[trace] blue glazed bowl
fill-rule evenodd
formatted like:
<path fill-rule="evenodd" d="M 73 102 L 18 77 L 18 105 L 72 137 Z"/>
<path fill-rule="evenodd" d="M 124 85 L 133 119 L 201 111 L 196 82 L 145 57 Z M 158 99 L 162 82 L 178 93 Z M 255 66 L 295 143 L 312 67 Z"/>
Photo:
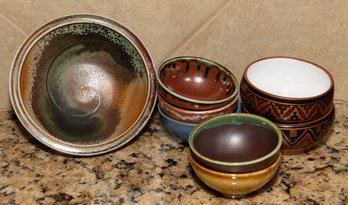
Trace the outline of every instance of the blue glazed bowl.
<path fill-rule="evenodd" d="M 170 134 L 181 139 L 186 142 L 188 142 L 188 138 L 191 132 L 198 124 L 182 122 L 177 120 L 173 119 L 164 113 L 161 108 L 159 102 L 158 104 L 158 110 L 160 114 L 160 117 L 161 121 Z M 242 103 L 238 102 L 237 106 L 234 112 L 236 113 L 240 113 L 241 111 L 241 104 Z"/>
<path fill-rule="evenodd" d="M 160 119 L 163 124 L 170 134 L 181 139 L 186 142 L 188 142 L 188 138 L 191 132 L 197 125 L 197 124 L 181 122 L 173 119 L 166 115 L 161 109 L 159 103 L 157 107 L 160 114 Z"/>

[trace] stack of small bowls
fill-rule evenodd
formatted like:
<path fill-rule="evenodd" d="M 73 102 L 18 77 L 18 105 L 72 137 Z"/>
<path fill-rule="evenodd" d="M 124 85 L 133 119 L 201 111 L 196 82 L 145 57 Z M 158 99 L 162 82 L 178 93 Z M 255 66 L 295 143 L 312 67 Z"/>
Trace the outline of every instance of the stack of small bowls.
<path fill-rule="evenodd" d="M 281 129 L 283 136 L 283 142 L 282 149 L 284 154 L 295 154 L 302 153 L 310 149 L 314 148 L 317 144 L 325 139 L 334 119 L 334 107 L 333 103 L 334 87 L 334 83 L 333 78 L 327 70 L 317 64 L 301 59 L 289 57 L 271 57 L 258 60 L 250 64 L 246 69 L 243 75 L 240 87 L 240 93 L 243 106 L 242 109 L 245 112 L 260 115 L 269 119 L 275 123 Z"/>
<path fill-rule="evenodd" d="M 186 141 L 192 129 L 201 122 L 211 117 L 232 112 L 237 108 L 238 102 L 238 83 L 235 77 L 228 69 L 217 63 L 203 58 L 185 56 L 183 57 L 175 57 L 164 62 L 157 71 L 158 89 L 158 99 L 159 103 L 158 108 L 162 122 L 172 135 L 179 137 Z"/>
<path fill-rule="evenodd" d="M 241 113 L 234 113 L 217 116 L 209 119 L 199 124 L 191 133 L 189 137 L 190 154 L 189 159 L 192 167 L 197 176 L 208 186 L 228 197 L 234 198 L 243 196 L 260 188 L 270 181 L 275 174 L 280 164 L 281 160 L 280 150 L 282 142 L 282 136 L 280 131 L 276 125 L 267 119 L 257 115 Z"/>

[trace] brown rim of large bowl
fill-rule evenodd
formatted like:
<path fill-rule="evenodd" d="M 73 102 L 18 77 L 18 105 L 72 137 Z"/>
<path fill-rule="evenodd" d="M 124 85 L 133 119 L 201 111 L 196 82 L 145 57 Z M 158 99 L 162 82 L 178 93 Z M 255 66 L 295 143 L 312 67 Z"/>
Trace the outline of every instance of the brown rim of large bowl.
<path fill-rule="evenodd" d="M 273 97 L 279 99 L 283 101 L 299 101 L 297 100 L 306 101 L 310 101 L 315 100 L 324 96 L 333 91 L 334 87 L 334 80 L 332 76 L 328 70 L 321 66 L 317 64 L 310 61 L 295 57 L 283 56 L 270 56 L 272 57 L 267 57 L 256 60 L 249 64 L 248 65 L 245 70 L 243 74 L 243 77 L 248 84 L 256 91 L 259 93 Z M 300 61 L 311 64 L 321 69 L 329 76 L 330 82 L 330 86 L 328 90 L 318 95 L 310 97 L 299 98 L 295 97 L 287 97 L 274 94 L 265 91 L 260 89 L 251 83 L 247 76 L 247 71 L 249 70 L 250 66 L 260 61 L 266 60 L 269 59 L 278 59 L 276 58 L 281 59 L 279 58 L 287 59 L 291 59 Z"/>
<path fill-rule="evenodd" d="M 131 140 L 141 131 L 148 121 L 155 106 L 157 94 L 156 93 L 156 79 L 154 65 L 151 56 L 139 38 L 134 33 L 124 26 L 113 20 L 105 17 L 91 14 L 75 14 L 61 17 L 53 20 L 39 27 L 26 38 L 17 51 L 11 67 L 9 82 L 9 90 L 11 102 L 14 110 L 18 118 L 24 127 L 38 140 L 47 146 L 57 151 L 67 154 L 82 156 L 89 156 L 102 154 L 119 148 Z M 56 138 L 36 124 L 27 111 L 23 102 L 20 91 L 20 76 L 24 60 L 32 47 L 45 35 L 57 28 L 76 23 L 86 23 L 95 24 L 107 27 L 115 31 L 121 35 L 133 45 L 140 55 L 145 65 L 148 83 L 148 91 L 145 105 L 139 116 L 133 125 L 121 134 L 119 138 L 111 140 L 107 140 L 98 144 L 83 145 L 66 142 Z"/>
<path fill-rule="evenodd" d="M 160 87 L 164 89 L 167 92 L 180 99 L 188 102 L 206 105 L 218 104 L 227 102 L 237 96 L 239 87 L 238 86 L 238 82 L 232 72 L 225 67 L 220 64 L 216 62 L 202 57 L 188 56 L 178 56 L 180 57 L 175 57 L 167 60 L 162 63 L 161 64 L 156 73 L 156 76 Z M 235 88 L 232 94 L 226 98 L 225 99 L 209 101 L 200 100 L 189 98 L 174 92 L 168 88 L 165 84 L 162 83 L 160 78 L 160 74 L 163 68 L 168 64 L 174 62 L 178 61 L 176 60 L 198 60 L 203 62 L 207 64 L 208 65 L 216 66 L 216 68 L 223 71 L 228 73 L 232 80 L 235 86 Z"/>

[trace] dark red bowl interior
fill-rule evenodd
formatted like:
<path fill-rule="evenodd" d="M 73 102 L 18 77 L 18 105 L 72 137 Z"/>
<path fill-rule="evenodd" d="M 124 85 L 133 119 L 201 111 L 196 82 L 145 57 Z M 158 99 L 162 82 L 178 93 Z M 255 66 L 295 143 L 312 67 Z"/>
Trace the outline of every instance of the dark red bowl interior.
<path fill-rule="evenodd" d="M 162 70 L 160 74 L 160 79 L 163 84 L 170 90 L 175 93 L 185 97 L 197 100 L 208 101 L 222 100 L 228 97 L 233 94 L 235 87 L 234 83 L 231 77 L 224 71 L 215 66 L 209 66 L 203 63 L 193 60 L 188 61 L 178 61 L 172 64 L 165 66 Z"/>
<path fill-rule="evenodd" d="M 198 152 L 204 156 L 214 160 L 226 162 L 242 162 L 255 160 L 272 152 L 278 144 L 278 137 L 274 132 L 261 126 L 249 124 L 244 124 L 240 125 L 223 125 L 206 129 L 198 134 L 194 141 L 194 145 Z"/>

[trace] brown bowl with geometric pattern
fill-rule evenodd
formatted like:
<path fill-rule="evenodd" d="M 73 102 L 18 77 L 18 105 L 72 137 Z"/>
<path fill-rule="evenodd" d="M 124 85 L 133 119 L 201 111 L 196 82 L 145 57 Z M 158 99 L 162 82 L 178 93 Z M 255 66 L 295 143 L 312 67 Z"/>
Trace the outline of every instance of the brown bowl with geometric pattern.
<path fill-rule="evenodd" d="M 243 75 L 240 85 L 240 94 L 243 105 L 243 109 L 249 113 L 257 114 L 267 118 L 276 123 L 299 123 L 308 122 L 319 119 L 327 115 L 333 109 L 334 81 L 332 75 L 324 68 L 314 63 L 302 59 L 290 57 L 270 57 L 255 61 L 247 67 Z"/>
<path fill-rule="evenodd" d="M 326 115 L 316 120 L 310 122 L 294 124 L 279 124 L 275 123 L 281 131 L 283 136 L 282 153 L 288 155 L 295 154 L 299 154 L 310 150 L 314 148 L 320 144 L 320 143 L 325 142 L 331 129 L 334 119 L 335 111 L 333 107 Z"/>
<path fill-rule="evenodd" d="M 275 123 L 282 133 L 282 144 L 281 148 L 282 154 L 289 155 L 300 154 L 315 148 L 321 143 L 324 143 L 327 139 L 329 135 L 334 119 L 335 115 L 335 110 L 333 106 L 332 109 L 324 116 L 318 119 L 309 122 L 301 123 L 283 124 L 285 123 Z M 242 112 L 248 113 L 248 111 L 243 108 Z"/>

